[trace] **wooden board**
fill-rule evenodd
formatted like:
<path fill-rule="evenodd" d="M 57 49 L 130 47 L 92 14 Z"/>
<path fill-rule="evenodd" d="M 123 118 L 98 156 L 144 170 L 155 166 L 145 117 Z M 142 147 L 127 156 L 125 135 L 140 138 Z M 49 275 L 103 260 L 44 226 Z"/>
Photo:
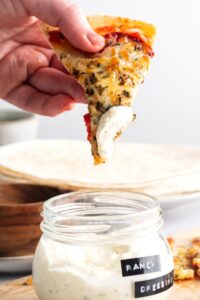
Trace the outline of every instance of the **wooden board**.
<path fill-rule="evenodd" d="M 26 277 L 21 279 L 12 281 L 8 283 L 0 285 L 0 299 L 3 300 L 39 300 L 34 291 L 32 285 L 29 284 L 30 278 Z M 200 280 L 195 280 L 197 281 L 187 281 L 183 282 L 180 284 L 175 283 L 175 284 L 170 295 L 167 300 L 200 300 Z M 28 285 L 27 283 L 28 280 Z"/>
<path fill-rule="evenodd" d="M 35 293 L 31 284 L 29 284 L 30 280 L 30 277 L 26 277 L 21 279 L 11 281 L 7 283 L 0 284 L 0 299 L 3 300 L 38 300 L 38 298 Z"/>

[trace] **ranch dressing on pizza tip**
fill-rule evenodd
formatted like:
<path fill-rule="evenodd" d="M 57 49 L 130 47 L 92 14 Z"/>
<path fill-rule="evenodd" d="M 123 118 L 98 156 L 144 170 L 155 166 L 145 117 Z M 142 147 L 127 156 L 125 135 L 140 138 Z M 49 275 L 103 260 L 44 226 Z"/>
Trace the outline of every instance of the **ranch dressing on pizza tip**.
<path fill-rule="evenodd" d="M 136 299 L 163 300 L 167 297 L 173 282 L 173 257 L 165 240 L 160 233 L 155 230 L 149 230 L 153 221 L 149 223 L 148 228 L 141 228 L 141 235 L 132 236 L 129 231 L 129 225 L 125 226 L 119 221 L 114 225 L 108 221 L 106 224 L 93 224 L 89 231 L 85 228 L 82 233 L 76 235 L 76 230 L 81 232 L 80 225 L 71 229 L 71 233 L 67 227 L 63 231 L 63 238 L 59 235 L 51 235 L 44 229 L 46 225 L 41 224 L 44 233 L 38 245 L 34 259 L 33 268 L 33 280 L 35 289 L 37 294 L 41 300 L 94 300 L 98 299 L 113 300 Z M 115 198 L 116 193 L 112 193 L 110 202 Z M 69 212 L 75 215 L 71 205 Z M 98 208 L 95 205 L 94 210 L 91 214 Z M 99 196 L 96 202 L 100 203 Z M 147 234 L 143 234 L 142 231 L 147 231 Z M 84 208 L 80 204 L 79 209 Z M 88 225 L 90 227 L 92 223 L 90 221 Z M 68 238 L 64 241 L 64 235 Z M 113 213 L 115 212 L 115 208 L 113 208 Z M 124 221 L 122 216 L 121 221 Z"/>
<path fill-rule="evenodd" d="M 116 106 L 112 107 L 105 113 L 102 116 L 99 123 L 96 135 L 98 147 L 98 152 L 101 158 L 102 157 L 106 161 L 110 159 L 112 155 L 113 151 L 114 143 L 115 140 L 118 136 L 119 135 L 124 132 L 124 131 L 133 120 L 134 116 L 131 108 L 127 106 Z"/>

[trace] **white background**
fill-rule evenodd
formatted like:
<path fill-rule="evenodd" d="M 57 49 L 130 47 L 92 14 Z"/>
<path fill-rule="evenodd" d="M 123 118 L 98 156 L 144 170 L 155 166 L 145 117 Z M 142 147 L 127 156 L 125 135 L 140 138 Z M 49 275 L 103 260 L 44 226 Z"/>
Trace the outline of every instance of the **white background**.
<path fill-rule="evenodd" d="M 200 144 L 199 132 L 200 128 L 200 74 L 199 70 L 200 60 L 200 0 L 117 0 L 113 1 L 105 0 L 76 0 L 82 7 L 86 14 L 108 14 L 125 16 L 154 23 L 157 27 L 158 32 L 155 50 L 156 54 L 152 64 L 150 72 L 144 84 L 139 90 L 135 103 L 134 110 L 137 114 L 137 120 L 134 126 L 130 127 L 126 132 L 122 138 L 123 140 L 157 143 L 183 143 Z M 52 138 L 72 138 L 85 139 L 85 129 L 82 119 L 82 115 L 86 112 L 86 107 L 82 105 L 77 105 L 76 109 L 72 112 L 66 112 L 61 116 L 53 118 L 42 117 L 40 121 L 39 137 Z M 1 102 L 0 107 L 5 106 Z"/>

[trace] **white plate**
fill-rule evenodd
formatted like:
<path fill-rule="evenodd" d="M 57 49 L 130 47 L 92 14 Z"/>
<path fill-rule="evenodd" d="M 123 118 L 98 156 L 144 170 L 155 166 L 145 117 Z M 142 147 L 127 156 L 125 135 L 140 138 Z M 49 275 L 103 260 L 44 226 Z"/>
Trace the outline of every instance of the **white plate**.
<path fill-rule="evenodd" d="M 0 273 L 20 273 L 31 272 L 32 268 L 33 255 L 29 255 L 30 256 L 7 257 L 1 257 L 0 260 Z"/>
<path fill-rule="evenodd" d="M 200 193 L 198 192 L 199 193 L 194 193 L 185 195 L 171 196 L 159 199 L 159 196 L 158 199 L 161 203 L 161 207 L 164 209 L 162 210 L 168 210 L 175 207 L 181 206 L 189 202 L 192 203 L 196 201 L 200 201 Z"/>

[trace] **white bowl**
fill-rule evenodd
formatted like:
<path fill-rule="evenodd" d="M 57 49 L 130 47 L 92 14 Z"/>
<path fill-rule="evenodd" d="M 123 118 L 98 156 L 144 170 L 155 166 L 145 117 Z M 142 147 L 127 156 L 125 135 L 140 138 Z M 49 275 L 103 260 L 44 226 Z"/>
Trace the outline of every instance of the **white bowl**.
<path fill-rule="evenodd" d="M 1 276 L 3 272 L 3 274 L 20 273 L 31 272 L 32 267 L 33 255 L 29 255 L 29 256 L 8 257 L 0 257 L 0 270 Z"/>
<path fill-rule="evenodd" d="M 37 134 L 38 122 L 38 118 L 36 115 L 26 112 L 15 110 L 4 109 L 0 109 L 0 145 L 4 145 L 6 144 L 24 141 L 26 140 L 30 140 L 35 138 Z"/>

